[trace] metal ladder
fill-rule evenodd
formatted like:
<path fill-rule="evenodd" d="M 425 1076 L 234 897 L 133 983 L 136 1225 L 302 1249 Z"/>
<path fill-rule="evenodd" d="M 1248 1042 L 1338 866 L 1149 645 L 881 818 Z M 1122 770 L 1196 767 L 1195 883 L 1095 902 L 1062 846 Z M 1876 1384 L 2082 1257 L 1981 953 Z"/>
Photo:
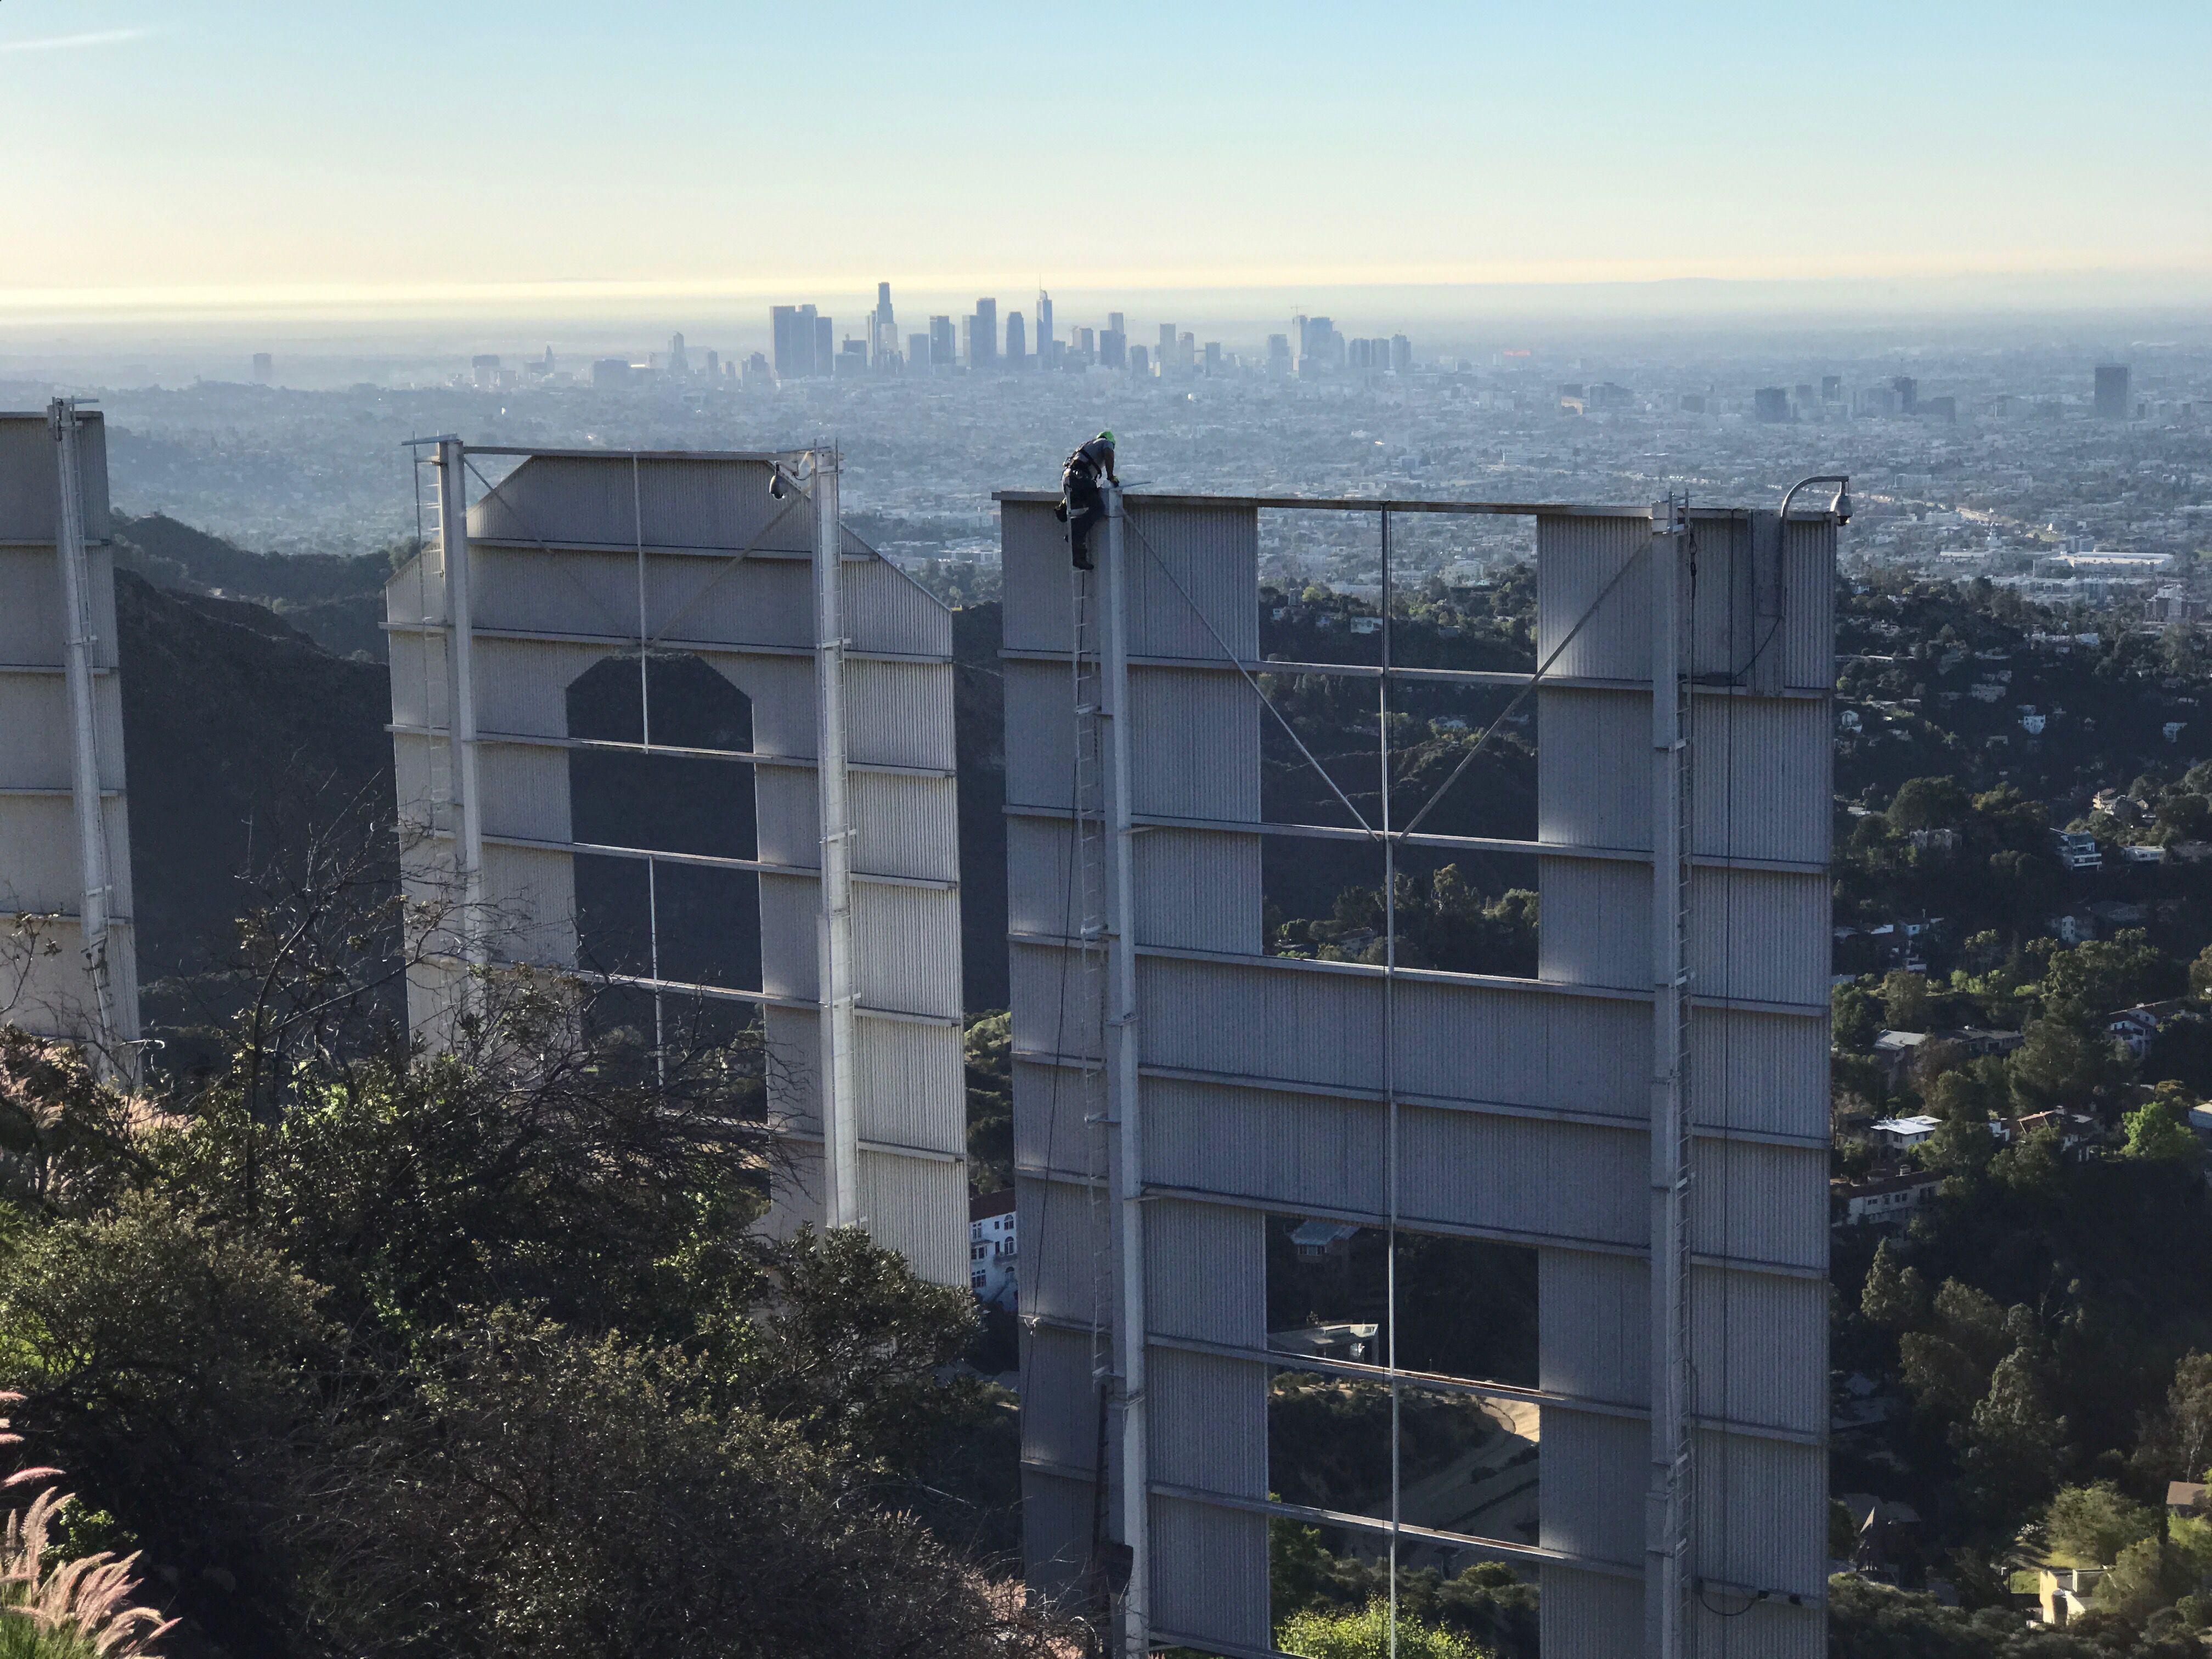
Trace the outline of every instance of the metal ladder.
<path fill-rule="evenodd" d="M 1669 499 L 1669 507 L 1684 541 L 1686 591 L 1680 609 L 1679 668 L 1674 684 L 1676 730 L 1682 740 L 1674 872 L 1676 936 L 1682 943 L 1681 994 L 1676 1004 L 1674 1068 L 1681 1098 L 1677 1132 L 1678 1183 L 1685 1243 L 1675 1261 L 1673 1288 L 1678 1329 L 1685 1335 L 1680 1370 L 1681 1404 L 1686 1428 L 1672 1473 L 1678 1496 L 1677 1550 L 1685 1576 L 1694 1587 L 1699 1577 L 1695 1559 L 1698 1501 L 1694 1448 L 1698 1401 L 1692 1317 L 1692 1271 L 1688 1239 L 1694 1183 L 1694 1116 L 1690 1100 L 1690 990 L 1694 974 L 1688 951 L 1691 931 L 1695 744 L 1690 740 L 1693 702 L 1695 625 L 1690 596 L 1694 594 L 1695 545 L 1689 527 L 1687 493 Z M 1698 1642 L 1695 1626 L 1685 1619 L 1686 1648 L 1693 1652 Z"/>

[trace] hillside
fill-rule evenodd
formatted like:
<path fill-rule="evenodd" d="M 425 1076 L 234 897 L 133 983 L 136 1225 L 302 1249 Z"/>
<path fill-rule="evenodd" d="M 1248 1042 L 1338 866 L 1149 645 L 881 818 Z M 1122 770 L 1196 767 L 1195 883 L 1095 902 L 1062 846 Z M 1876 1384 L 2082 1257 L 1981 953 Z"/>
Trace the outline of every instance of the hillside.
<path fill-rule="evenodd" d="M 118 565 L 165 589 L 255 603 L 276 613 L 325 649 L 341 656 L 359 655 L 380 664 L 386 655 L 381 631 L 382 585 L 392 567 L 388 554 L 338 555 L 255 553 L 157 513 L 139 518 L 117 514 L 114 518 Z"/>

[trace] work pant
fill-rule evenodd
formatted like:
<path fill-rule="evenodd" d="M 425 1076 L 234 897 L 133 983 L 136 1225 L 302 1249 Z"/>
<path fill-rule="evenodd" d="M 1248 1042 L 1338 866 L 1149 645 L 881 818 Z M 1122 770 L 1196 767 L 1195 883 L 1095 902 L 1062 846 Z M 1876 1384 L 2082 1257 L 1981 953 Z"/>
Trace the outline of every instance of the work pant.
<path fill-rule="evenodd" d="M 1061 510 L 1069 525 L 1072 561 L 1077 569 L 1092 569 L 1093 566 L 1088 552 L 1088 542 L 1093 529 L 1105 516 L 1102 494 L 1095 485 L 1070 483 Z"/>

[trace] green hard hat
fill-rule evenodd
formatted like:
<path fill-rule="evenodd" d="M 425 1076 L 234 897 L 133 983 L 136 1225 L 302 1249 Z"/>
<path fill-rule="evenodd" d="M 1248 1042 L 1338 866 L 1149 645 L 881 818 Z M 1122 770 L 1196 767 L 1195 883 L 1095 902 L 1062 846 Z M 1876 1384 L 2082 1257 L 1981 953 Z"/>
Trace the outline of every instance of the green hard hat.
<path fill-rule="evenodd" d="M 1104 443 L 1110 447 L 1115 445 L 1115 434 L 1109 429 L 1101 432 L 1096 441 Z"/>

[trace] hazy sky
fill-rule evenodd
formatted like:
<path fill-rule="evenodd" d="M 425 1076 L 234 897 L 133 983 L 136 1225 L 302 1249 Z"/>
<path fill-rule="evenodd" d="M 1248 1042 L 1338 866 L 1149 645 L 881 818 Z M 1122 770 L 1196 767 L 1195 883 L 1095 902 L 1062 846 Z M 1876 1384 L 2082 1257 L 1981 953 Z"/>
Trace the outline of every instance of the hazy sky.
<path fill-rule="evenodd" d="M 119 313 L 262 315 L 635 307 L 641 300 L 850 293 L 882 276 L 912 289 L 1240 288 L 1382 283 L 1644 281 L 1673 276 L 1898 278 L 2110 270 L 2202 289 L 2212 274 L 2212 4 L 2177 3 L 1552 3 L 940 5 L 541 0 L 0 0 L 0 106 L 9 110 L 6 185 L 0 187 L 0 322 Z"/>

